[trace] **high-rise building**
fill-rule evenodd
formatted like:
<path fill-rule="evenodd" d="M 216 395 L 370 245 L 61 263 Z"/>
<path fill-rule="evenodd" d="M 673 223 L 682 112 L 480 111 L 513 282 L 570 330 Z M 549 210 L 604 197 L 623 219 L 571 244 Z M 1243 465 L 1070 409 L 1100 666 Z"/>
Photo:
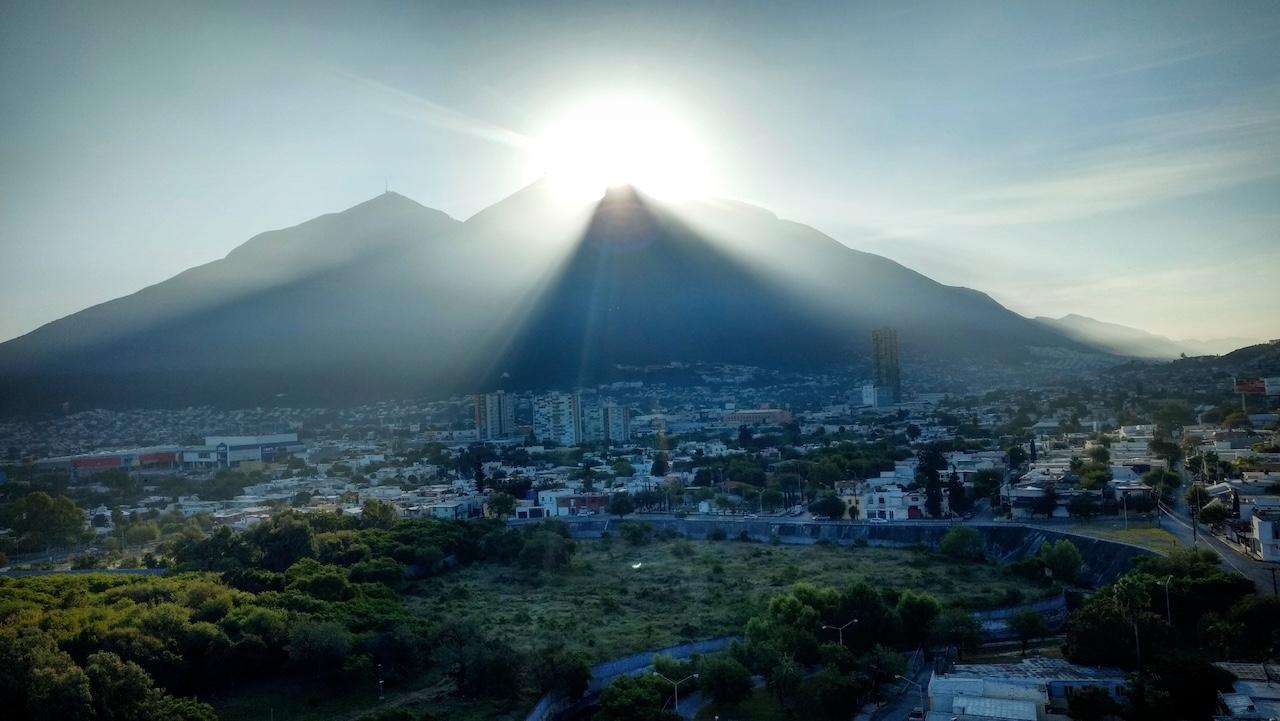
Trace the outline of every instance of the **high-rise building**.
<path fill-rule="evenodd" d="M 630 409 L 626 407 L 617 405 L 611 402 L 606 401 L 601 404 L 601 408 L 604 432 L 604 439 L 611 444 L 624 444 L 629 442 L 631 437 L 630 416 Z"/>
<path fill-rule="evenodd" d="M 510 437 L 515 432 L 514 409 L 514 398 L 501 390 L 494 393 L 478 394 L 474 396 L 474 417 L 479 440 L 496 440 Z"/>
<path fill-rule="evenodd" d="M 559 392 L 551 392 L 534 399 L 534 435 L 539 441 L 565 447 L 577 445 L 581 440 L 581 418 L 578 395 Z"/>
<path fill-rule="evenodd" d="M 901 383 L 897 334 L 895 329 L 888 327 L 872 330 L 873 359 L 875 386 L 887 389 L 887 394 L 894 404 L 901 402 Z"/>
<path fill-rule="evenodd" d="M 630 441 L 631 434 L 629 409 L 600 398 L 593 390 L 572 393 L 552 392 L 535 398 L 533 403 L 534 417 L 534 436 L 540 441 L 561 446 L 571 446 L 583 443 L 603 441 L 612 444 L 622 444 Z"/>

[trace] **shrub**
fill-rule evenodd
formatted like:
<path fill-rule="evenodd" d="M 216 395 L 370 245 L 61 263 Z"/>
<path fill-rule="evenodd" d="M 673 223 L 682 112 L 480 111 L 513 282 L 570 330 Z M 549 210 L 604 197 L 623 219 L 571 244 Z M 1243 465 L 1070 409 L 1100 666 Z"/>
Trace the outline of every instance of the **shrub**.
<path fill-rule="evenodd" d="M 985 559 L 985 548 L 981 534 L 975 529 L 965 526 L 958 526 L 949 530 L 943 537 L 940 544 L 940 549 L 943 554 L 956 559 L 976 561 Z"/>

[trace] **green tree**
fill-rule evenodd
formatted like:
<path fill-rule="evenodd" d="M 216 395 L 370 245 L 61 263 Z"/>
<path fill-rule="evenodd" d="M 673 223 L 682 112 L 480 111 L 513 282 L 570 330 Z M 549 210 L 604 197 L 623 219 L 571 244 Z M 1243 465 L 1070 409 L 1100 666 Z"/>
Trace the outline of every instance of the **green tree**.
<path fill-rule="evenodd" d="M 1221 524 L 1231 517 L 1231 510 L 1226 505 L 1219 503 L 1212 503 L 1202 508 L 1197 517 L 1201 522 L 1212 525 Z"/>
<path fill-rule="evenodd" d="M 835 519 L 843 518 L 846 508 L 844 501 L 834 494 L 827 494 L 812 502 L 808 507 L 810 512 L 816 515 L 820 515 Z"/>
<path fill-rule="evenodd" d="M 634 512 L 635 508 L 634 500 L 631 494 L 625 491 L 621 491 L 612 495 L 608 502 L 607 509 L 610 514 L 616 516 L 620 519 L 629 514 Z"/>
<path fill-rule="evenodd" d="M 956 526 L 948 531 L 942 538 L 940 544 L 940 550 L 943 554 L 956 559 L 974 561 L 985 560 L 985 547 L 982 536 L 976 529 L 966 526 Z"/>
<path fill-rule="evenodd" d="M 584 651 L 563 649 L 548 653 L 541 654 L 542 661 L 538 667 L 540 687 L 544 693 L 553 693 L 563 698 L 574 700 L 581 698 L 588 687 L 592 676 L 590 658 Z"/>
<path fill-rule="evenodd" d="M 652 528 L 648 523 L 638 522 L 628 522 L 622 524 L 620 528 L 620 534 L 629 544 L 637 546 L 647 544 L 650 540 L 652 536 Z"/>
<path fill-rule="evenodd" d="M 301 672 L 325 676 L 336 675 L 341 672 L 344 663 L 352 648 L 353 639 L 350 633 L 342 625 L 335 622 L 306 619 L 295 624 L 290 633 L 287 651 L 290 662 Z"/>
<path fill-rule="evenodd" d="M 698 666 L 700 675 L 698 687 L 717 704 L 727 706 L 736 704 L 747 696 L 752 688 L 752 680 L 750 671 L 736 660 L 726 654 L 716 654 L 702 658 Z"/>
<path fill-rule="evenodd" d="M 1080 493 L 1075 495 L 1068 501 L 1067 510 L 1073 517 L 1091 518 L 1097 515 L 1099 511 L 1099 505 L 1097 501 L 1091 494 L 1085 493 Z"/>
<path fill-rule="evenodd" d="M 114 653 L 100 652 L 89 655 L 85 667 L 85 673 L 89 680 L 96 718 L 102 721 L 146 721 L 149 709 L 160 694 L 154 689 L 151 677 L 136 663 L 124 661 Z"/>
<path fill-rule="evenodd" d="M 366 528 L 374 528 L 389 529 L 395 525 L 399 519 L 398 511 L 393 504 L 379 499 L 368 499 L 362 504 L 361 525 Z"/>
<path fill-rule="evenodd" d="M 1038 556 L 1052 573 L 1054 578 L 1064 583 L 1073 584 L 1078 578 L 1083 562 L 1083 558 L 1077 547 L 1069 540 L 1064 538 L 1054 542 L 1044 544 L 1039 552 Z"/>
<path fill-rule="evenodd" d="M 1015 445 L 1008 448 L 1006 452 L 1010 467 L 1016 468 L 1019 467 L 1027 461 L 1028 457 L 1027 451 L 1020 445 Z"/>
<path fill-rule="evenodd" d="M 1008 618 L 1008 623 L 1010 627 L 1018 636 L 1021 643 L 1021 655 L 1025 657 L 1029 640 L 1037 639 L 1047 635 L 1049 630 L 1041 614 L 1032 609 L 1025 608 L 1017 611 Z"/>
<path fill-rule="evenodd" d="M 670 471 L 670 466 L 665 452 L 660 451 L 655 454 L 650 473 L 651 476 L 660 477 L 667 475 Z"/>
<path fill-rule="evenodd" d="M 898 600 L 897 611 L 906 638 L 913 644 L 923 643 L 928 637 L 931 624 L 941 611 L 941 606 L 935 598 L 928 594 L 907 590 L 902 593 Z"/>
<path fill-rule="evenodd" d="M 652 675 L 645 674 L 636 676 L 620 676 L 601 692 L 599 709 L 595 716 L 596 721 L 679 721 L 680 716 L 664 709 L 672 695 L 671 683 Z"/>
<path fill-rule="evenodd" d="M 511 516 L 515 511 L 517 504 L 516 499 L 510 494 L 503 492 L 495 492 L 490 495 L 485 504 L 490 515 L 501 520 Z"/>
<path fill-rule="evenodd" d="M 24 496 L 14 503 L 9 514 L 9 523 L 23 548 L 34 549 L 50 545 L 61 546 L 75 544 L 86 536 L 84 514 L 69 497 L 60 495 L 54 498 L 40 490 Z"/>
<path fill-rule="evenodd" d="M 781 704 L 786 705 L 795 697 L 803 679 L 803 670 L 791 656 L 783 656 L 769 672 L 767 678 L 767 686 Z"/>
<path fill-rule="evenodd" d="M 1110 716 L 1117 716 L 1122 708 L 1105 688 L 1097 687 L 1086 687 L 1076 690 L 1068 696 L 1068 716 L 1076 721 L 1101 721 Z"/>
<path fill-rule="evenodd" d="M 965 652 L 975 649 L 981 641 L 981 627 L 976 618 L 967 610 L 952 607 L 941 611 L 930 623 L 930 635 L 938 642 L 956 648 L 959 660 L 963 660 Z"/>
<path fill-rule="evenodd" d="M 1212 498 L 1202 485 L 1197 484 L 1188 489 L 1183 499 L 1191 509 L 1199 509 L 1208 504 Z"/>

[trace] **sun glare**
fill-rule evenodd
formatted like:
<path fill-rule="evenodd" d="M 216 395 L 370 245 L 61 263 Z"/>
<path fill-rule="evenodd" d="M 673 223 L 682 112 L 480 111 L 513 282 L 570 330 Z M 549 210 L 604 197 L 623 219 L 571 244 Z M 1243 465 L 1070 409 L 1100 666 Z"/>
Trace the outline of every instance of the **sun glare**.
<path fill-rule="evenodd" d="M 703 194 L 708 191 L 709 169 L 705 145 L 690 124 L 661 104 L 639 97 L 617 96 L 598 99 L 576 106 L 553 123 L 535 144 L 535 160 L 540 170 L 568 192 L 576 195 L 599 198 L 608 187 L 631 185 L 648 194 L 663 198 L 684 198 Z"/>

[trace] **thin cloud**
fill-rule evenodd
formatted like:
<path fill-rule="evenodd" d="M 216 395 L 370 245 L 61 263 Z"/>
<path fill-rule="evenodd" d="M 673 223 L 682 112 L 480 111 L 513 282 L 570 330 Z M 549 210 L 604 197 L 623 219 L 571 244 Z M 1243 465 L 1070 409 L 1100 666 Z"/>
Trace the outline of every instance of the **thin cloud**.
<path fill-rule="evenodd" d="M 494 123 L 479 119 L 457 110 L 381 82 L 335 67 L 323 65 L 324 70 L 331 76 L 338 77 L 395 103 L 386 109 L 391 112 L 424 121 L 438 128 L 517 148 L 526 148 L 532 143 L 528 137 L 518 132 Z"/>

